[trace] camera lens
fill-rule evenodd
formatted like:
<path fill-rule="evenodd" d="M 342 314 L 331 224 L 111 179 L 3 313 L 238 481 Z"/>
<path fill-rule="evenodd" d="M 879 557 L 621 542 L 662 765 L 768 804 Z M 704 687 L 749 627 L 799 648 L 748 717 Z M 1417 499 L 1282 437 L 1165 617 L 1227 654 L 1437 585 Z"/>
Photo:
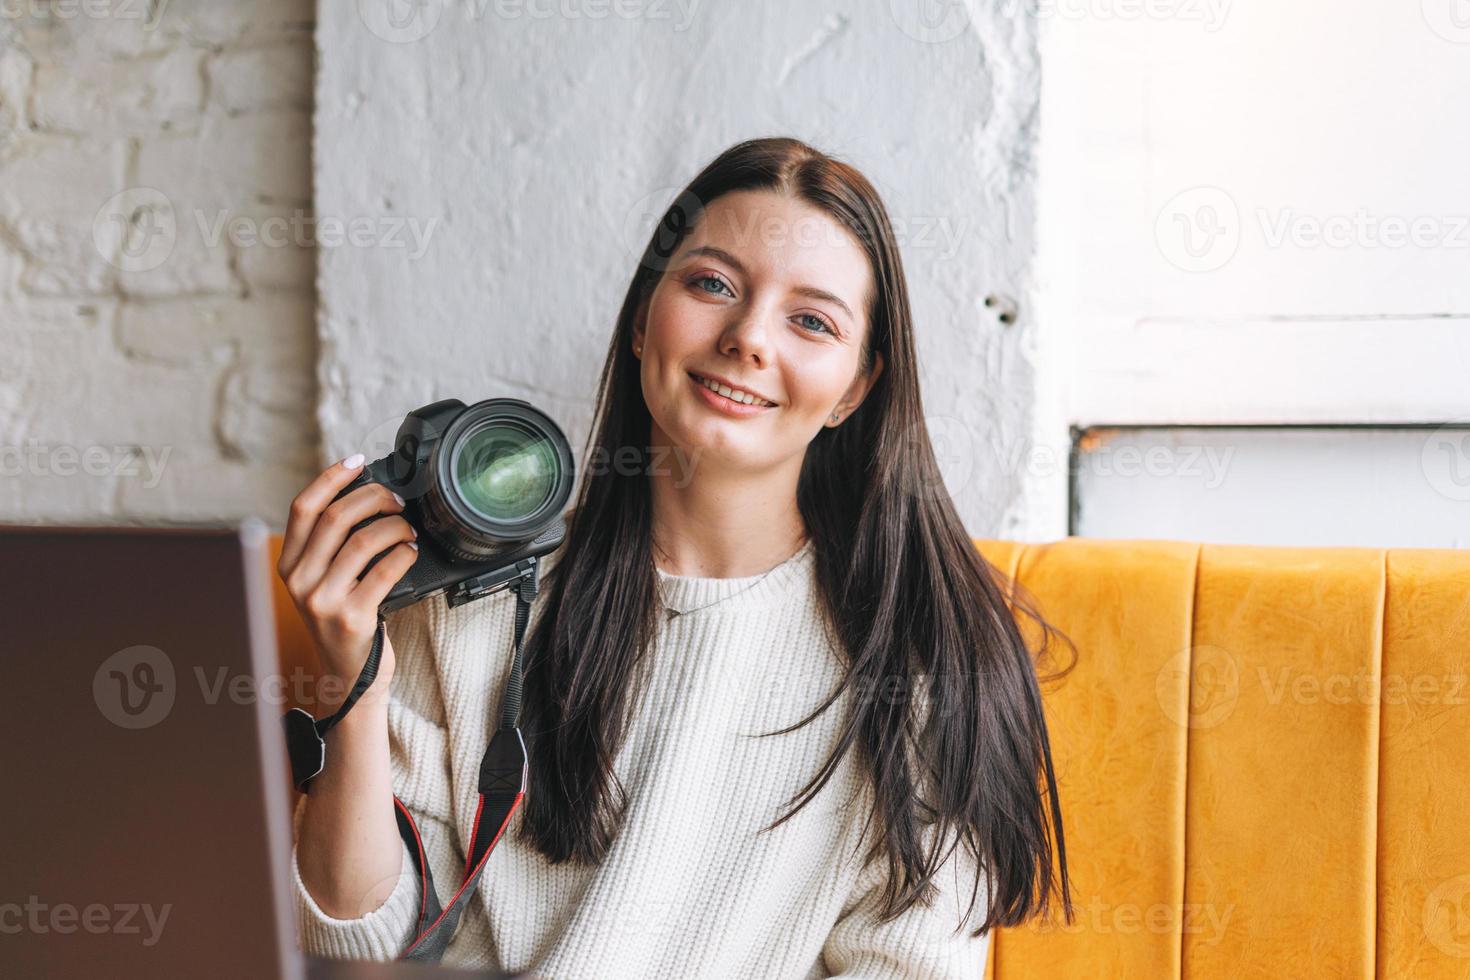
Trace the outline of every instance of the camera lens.
<path fill-rule="evenodd" d="M 491 557 L 509 545 L 537 538 L 559 515 L 571 494 L 574 473 L 570 447 L 563 433 L 549 417 L 521 399 L 500 398 L 483 401 L 467 407 L 452 420 L 433 449 L 432 478 L 425 500 L 424 518 L 427 529 L 455 556 L 472 560 Z"/>
<path fill-rule="evenodd" d="M 491 420 L 465 435 L 456 447 L 450 467 L 456 490 L 467 506 L 489 521 L 508 524 L 528 519 L 542 507 L 555 489 L 559 467 L 555 449 L 546 438 L 524 426 L 509 421 Z"/>

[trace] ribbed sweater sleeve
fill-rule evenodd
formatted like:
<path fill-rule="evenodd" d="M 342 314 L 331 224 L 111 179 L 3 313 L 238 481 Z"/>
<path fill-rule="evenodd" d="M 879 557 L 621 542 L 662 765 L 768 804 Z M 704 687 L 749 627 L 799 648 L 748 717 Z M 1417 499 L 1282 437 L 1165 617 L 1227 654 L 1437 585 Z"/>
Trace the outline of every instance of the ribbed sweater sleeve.
<path fill-rule="evenodd" d="M 394 611 L 385 617 L 387 634 L 397 657 L 397 667 L 389 689 L 388 722 L 394 788 L 413 817 L 424 844 L 431 869 L 441 878 L 448 870 L 453 838 L 446 821 L 449 803 L 441 800 L 432 814 L 415 804 L 434 796 L 417 792 L 417 782 L 442 770 L 442 765 L 415 764 L 415 759 L 434 758 L 446 753 L 441 701 L 422 659 L 429 641 L 423 606 Z M 356 918 L 338 919 L 325 913 L 302 881 L 298 860 L 298 845 L 293 844 L 290 875 L 294 894 L 299 946 L 306 953 L 327 958 L 390 961 L 396 959 L 412 943 L 423 888 L 406 844 L 399 839 L 400 865 L 395 885 L 386 900 L 374 909 L 364 908 Z M 294 816 L 295 840 L 300 841 L 299 829 L 307 797 L 299 797 Z"/>
<path fill-rule="evenodd" d="M 929 907 L 916 903 L 890 922 L 879 922 L 887 863 L 881 857 L 861 873 L 846 907 L 832 928 L 822 951 L 823 963 L 833 977 L 867 980 L 980 980 L 985 974 L 990 932 L 977 939 L 970 936 L 986 906 L 987 880 L 981 878 L 974 908 L 962 929 L 955 930 L 971 907 L 971 893 L 976 887 L 976 861 L 961 844 L 943 863 L 934 878 L 936 893 Z"/>
<path fill-rule="evenodd" d="M 413 936 L 414 923 L 419 910 L 419 886 L 406 845 L 400 840 L 401 863 L 397 883 L 389 896 L 380 906 L 352 919 L 337 919 L 326 914 L 308 891 L 300 875 L 296 845 L 292 848 L 291 877 L 295 894 L 299 944 L 305 953 L 329 958 L 386 961 L 396 959 L 407 947 Z M 297 807 L 296 822 L 298 826 L 306 798 L 302 797 Z"/>

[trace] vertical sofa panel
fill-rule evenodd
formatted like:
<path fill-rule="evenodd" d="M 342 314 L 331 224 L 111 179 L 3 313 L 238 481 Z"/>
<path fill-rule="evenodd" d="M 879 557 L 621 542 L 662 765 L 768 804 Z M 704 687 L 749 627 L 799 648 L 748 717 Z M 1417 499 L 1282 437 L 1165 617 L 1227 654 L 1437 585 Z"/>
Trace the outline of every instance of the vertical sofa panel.
<path fill-rule="evenodd" d="M 1016 575 L 1016 567 L 1026 546 L 1015 541 L 1003 541 L 993 538 L 974 538 L 973 542 L 980 555 L 1008 580 L 1013 580 Z M 985 960 L 985 980 L 995 980 L 995 934 L 992 932 Z"/>
<path fill-rule="evenodd" d="M 1015 578 L 1018 565 L 1026 547 L 1023 543 L 998 539 L 973 539 L 974 544 L 981 555 L 1006 578 L 1005 585 L 1008 591 Z M 996 980 L 996 937 L 993 933 L 988 947 L 985 980 Z"/>
<path fill-rule="evenodd" d="M 1446 980 L 1470 977 L 1470 551 L 1397 549 L 1389 551 L 1382 679 L 1378 861 L 1378 976 L 1406 980 Z"/>
<path fill-rule="evenodd" d="M 1202 546 L 1192 648 L 1183 941 L 1184 977 L 1262 980 L 1290 977 L 1366 978 L 1373 976 L 1378 737 L 1377 701 L 1362 692 L 1380 673 L 1385 554 L 1379 549 Z"/>
<path fill-rule="evenodd" d="M 1041 672 L 1053 673 L 1075 663 L 1066 677 L 1043 684 L 1043 696 L 1057 776 L 1076 919 L 1068 924 L 1058 916 L 997 932 L 992 943 L 997 980 L 1054 980 L 1059 977 L 1177 977 L 1180 963 L 1179 931 L 1174 920 L 1182 889 L 1186 731 L 1169 719 L 1183 711 L 1189 682 L 1177 656 L 1188 647 L 1197 544 L 1171 541 L 1110 541 L 1070 538 L 1027 547 L 1019 564 L 1019 583 L 1038 601 L 1040 614 L 1075 643 L 1076 657 L 1063 645 Z"/>

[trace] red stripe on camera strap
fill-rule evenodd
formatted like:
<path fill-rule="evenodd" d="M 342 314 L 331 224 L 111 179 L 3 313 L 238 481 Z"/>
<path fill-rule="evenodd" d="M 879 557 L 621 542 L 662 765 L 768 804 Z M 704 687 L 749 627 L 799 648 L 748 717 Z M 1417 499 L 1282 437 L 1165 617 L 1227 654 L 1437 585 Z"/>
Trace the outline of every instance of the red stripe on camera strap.
<path fill-rule="evenodd" d="M 502 703 L 500 728 L 494 733 L 481 761 L 477 785 L 479 799 L 471 834 L 471 847 L 461 884 L 447 906 L 441 909 L 422 839 L 404 803 L 394 796 L 395 814 L 401 838 L 407 846 L 421 882 L 419 914 L 416 921 L 416 939 L 402 955 L 401 960 L 436 962 L 440 959 L 456 931 L 464 908 L 473 894 L 490 855 L 525 796 L 528 779 L 528 754 L 518 725 L 522 688 L 521 646 L 537 586 L 535 565 L 518 583 L 513 658 L 510 675 Z"/>
<path fill-rule="evenodd" d="M 513 659 L 507 687 L 502 699 L 500 727 L 492 737 L 481 762 L 477 785 L 479 800 L 471 834 L 471 849 L 462 881 L 448 906 L 441 908 L 422 838 L 405 804 L 394 795 L 395 819 L 399 833 L 409 852 L 420 883 L 419 911 L 415 924 L 415 939 L 400 960 L 438 961 L 454 935 L 466 902 L 472 895 L 488 859 L 525 795 L 528 782 L 528 754 L 518 726 L 522 694 L 522 642 L 537 589 L 538 563 L 534 559 L 513 587 L 517 590 Z M 309 792 L 310 783 L 324 768 L 326 756 L 324 736 L 349 712 L 377 676 L 387 625 L 380 612 L 373 643 L 355 685 L 337 712 L 319 721 L 301 708 L 293 708 L 283 718 L 294 782 L 299 792 Z"/>
<path fill-rule="evenodd" d="M 474 892 L 491 852 L 507 827 L 516 808 L 523 800 L 527 768 L 525 750 L 518 727 L 496 731 L 482 762 L 479 801 L 472 832 L 472 845 L 464 876 L 449 904 L 441 910 L 423 844 L 412 817 L 402 802 L 395 795 L 394 802 L 400 836 L 408 847 L 421 882 L 420 908 L 416 924 L 417 939 L 400 958 L 405 960 L 436 961 L 442 956 L 457 928 L 463 909 Z"/>

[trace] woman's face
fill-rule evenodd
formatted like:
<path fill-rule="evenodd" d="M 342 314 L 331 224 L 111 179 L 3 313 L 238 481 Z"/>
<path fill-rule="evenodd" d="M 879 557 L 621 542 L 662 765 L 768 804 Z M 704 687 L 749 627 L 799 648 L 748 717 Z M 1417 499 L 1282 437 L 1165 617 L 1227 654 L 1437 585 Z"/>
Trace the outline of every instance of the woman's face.
<path fill-rule="evenodd" d="M 880 353 L 866 378 L 858 374 L 861 343 L 868 328 L 866 309 L 875 287 L 865 251 L 843 226 L 819 209 L 784 194 L 770 191 L 735 191 L 719 197 L 706 208 L 697 226 L 681 243 L 649 299 L 643 326 L 635 329 L 633 347 L 640 352 L 642 389 L 654 422 L 654 444 L 670 444 L 701 463 L 757 470 L 799 460 L 822 427 L 844 424 L 883 369 Z M 758 397 L 757 404 L 738 404 L 707 388 L 701 378 L 715 380 Z"/>

